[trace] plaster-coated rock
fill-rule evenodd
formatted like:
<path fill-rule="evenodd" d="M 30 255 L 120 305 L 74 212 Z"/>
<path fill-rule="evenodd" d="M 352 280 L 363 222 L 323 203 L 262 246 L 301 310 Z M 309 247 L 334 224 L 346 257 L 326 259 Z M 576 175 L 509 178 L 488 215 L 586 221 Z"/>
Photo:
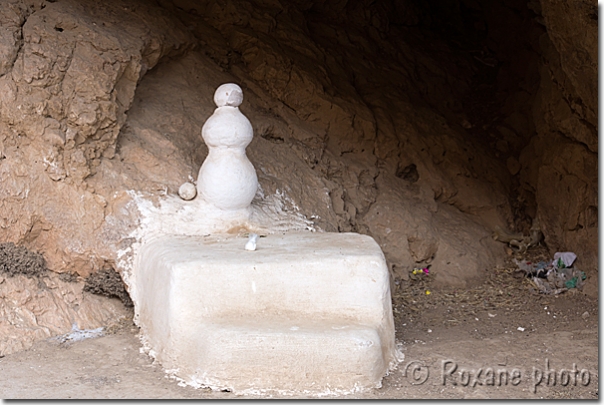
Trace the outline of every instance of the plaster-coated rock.
<path fill-rule="evenodd" d="M 167 370 L 190 385 L 232 390 L 237 393 L 272 391 L 315 394 L 357 391 L 381 386 L 381 379 L 396 362 L 396 352 L 388 270 L 381 249 L 370 236 L 348 233 L 289 233 L 282 235 L 267 235 L 252 256 L 241 249 L 246 239 L 223 236 L 165 236 L 145 245 L 139 256 L 139 273 L 136 279 L 138 295 L 137 317 L 147 349 Z"/>

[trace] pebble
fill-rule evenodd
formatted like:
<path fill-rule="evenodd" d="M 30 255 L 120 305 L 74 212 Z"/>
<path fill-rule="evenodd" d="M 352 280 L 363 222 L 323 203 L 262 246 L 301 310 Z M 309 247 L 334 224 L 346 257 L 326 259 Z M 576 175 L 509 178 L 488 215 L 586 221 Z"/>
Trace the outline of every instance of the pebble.
<path fill-rule="evenodd" d="M 256 245 L 258 237 L 258 235 L 254 233 L 251 233 L 250 232 L 248 241 L 245 246 L 245 250 L 252 251 L 256 250 Z"/>
<path fill-rule="evenodd" d="M 590 315 L 588 311 L 586 311 L 582 314 L 582 318 L 586 320 L 589 316 Z"/>
<path fill-rule="evenodd" d="M 178 192 L 179 196 L 184 200 L 191 200 L 196 197 L 197 192 L 196 187 L 191 183 L 187 182 L 183 184 L 179 188 Z"/>

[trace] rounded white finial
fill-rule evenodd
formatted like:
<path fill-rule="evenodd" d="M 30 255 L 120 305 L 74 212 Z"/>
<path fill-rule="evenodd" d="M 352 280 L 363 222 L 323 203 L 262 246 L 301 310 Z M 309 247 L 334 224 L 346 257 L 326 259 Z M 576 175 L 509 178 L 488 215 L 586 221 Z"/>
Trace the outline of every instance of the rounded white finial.
<path fill-rule="evenodd" d="M 217 107 L 222 107 L 226 106 L 237 107 L 242 104 L 243 98 L 243 93 L 241 88 L 237 84 L 231 83 L 227 83 L 218 87 L 215 93 L 214 97 L 214 101 Z"/>

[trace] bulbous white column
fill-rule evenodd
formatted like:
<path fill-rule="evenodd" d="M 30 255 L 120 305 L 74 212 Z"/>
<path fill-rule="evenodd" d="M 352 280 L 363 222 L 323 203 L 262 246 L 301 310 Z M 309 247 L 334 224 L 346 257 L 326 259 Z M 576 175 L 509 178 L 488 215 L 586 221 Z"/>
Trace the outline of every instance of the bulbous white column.
<path fill-rule="evenodd" d="M 219 86 L 214 95 L 214 101 L 217 107 L 212 116 L 207 120 L 202 128 L 202 136 L 209 149 L 209 153 L 200 169 L 197 182 L 197 190 L 202 199 L 222 210 L 236 210 L 248 207 L 253 199 L 258 187 L 257 175 L 253 166 L 247 157 L 245 150 L 253 138 L 253 129 L 251 123 L 240 111 L 238 107 L 244 98 L 241 88 L 232 82 Z"/>

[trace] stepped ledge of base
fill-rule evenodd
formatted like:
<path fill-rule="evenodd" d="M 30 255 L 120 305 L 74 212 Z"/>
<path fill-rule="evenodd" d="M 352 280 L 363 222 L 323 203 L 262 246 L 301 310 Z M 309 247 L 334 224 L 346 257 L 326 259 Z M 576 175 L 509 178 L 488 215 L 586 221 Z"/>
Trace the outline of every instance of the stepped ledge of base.
<path fill-rule="evenodd" d="M 156 239 L 142 247 L 134 277 L 136 318 L 146 347 L 164 368 L 189 385 L 231 390 L 236 393 L 276 391 L 283 393 L 353 392 L 382 386 L 380 381 L 397 362 L 388 270 L 382 251 L 372 237 L 351 233 L 286 233 L 259 238 L 256 251 L 244 250 L 248 238 L 229 236 L 167 236 Z"/>

